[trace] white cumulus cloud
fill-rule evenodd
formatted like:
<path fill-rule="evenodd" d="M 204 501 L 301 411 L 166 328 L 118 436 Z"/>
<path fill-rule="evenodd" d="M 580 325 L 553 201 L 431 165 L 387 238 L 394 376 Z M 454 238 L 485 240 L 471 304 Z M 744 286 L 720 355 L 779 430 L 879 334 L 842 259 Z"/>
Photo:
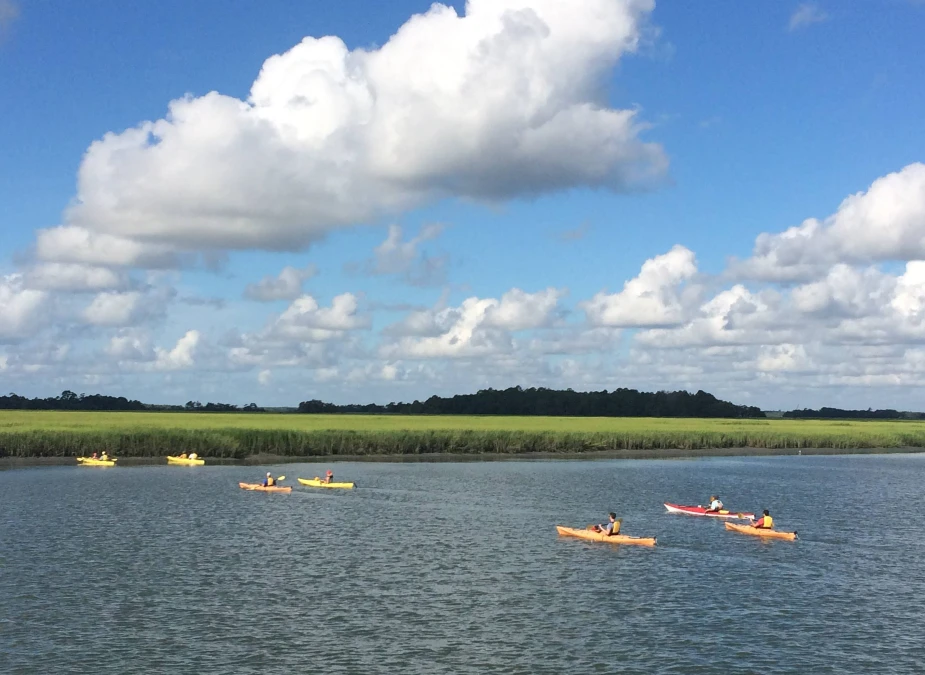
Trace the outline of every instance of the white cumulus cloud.
<path fill-rule="evenodd" d="M 636 50 L 654 0 L 469 0 L 464 17 L 440 3 L 408 20 L 381 48 L 349 50 L 338 37 L 307 38 L 287 52 L 266 59 L 246 101 L 213 92 L 171 101 L 167 117 L 118 133 L 109 133 L 89 147 L 79 171 L 76 199 L 60 226 L 39 233 L 36 253 L 45 261 L 151 266 L 177 264 L 177 252 L 235 249 L 295 249 L 316 241 L 332 230 L 448 196 L 492 201 L 589 185 L 621 192 L 647 186 L 665 173 L 667 161 L 660 146 L 639 140 L 644 127 L 634 110 L 608 108 L 602 93 L 604 82 L 621 56 Z"/>
<path fill-rule="evenodd" d="M 752 257 L 742 261 L 733 261 L 730 272 L 742 278 L 769 281 L 805 281 L 817 278 L 836 263 L 860 264 L 887 261 L 925 260 L 925 163 L 914 163 L 874 181 L 866 192 L 854 194 L 843 201 L 835 213 L 824 220 L 810 219 L 779 234 L 764 233 L 757 238 Z"/>
<path fill-rule="evenodd" d="M 592 299 L 579 303 L 590 323 L 600 326 L 619 327 L 647 327 L 677 325 L 684 321 L 686 303 L 684 299 L 685 284 L 698 274 L 694 252 L 677 244 L 668 253 L 646 260 L 638 276 L 626 282 L 622 291 L 616 294 L 598 293 Z"/>

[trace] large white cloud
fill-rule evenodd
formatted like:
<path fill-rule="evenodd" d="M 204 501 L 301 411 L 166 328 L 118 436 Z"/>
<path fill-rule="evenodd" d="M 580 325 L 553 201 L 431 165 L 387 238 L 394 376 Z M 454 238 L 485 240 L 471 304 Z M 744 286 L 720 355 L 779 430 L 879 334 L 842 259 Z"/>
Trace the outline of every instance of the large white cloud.
<path fill-rule="evenodd" d="M 742 278 L 769 281 L 806 281 L 817 277 L 836 263 L 860 264 L 887 261 L 905 261 L 925 259 L 925 163 L 914 163 L 874 181 L 866 192 L 857 193 L 845 199 L 834 213 L 823 221 L 810 219 L 779 234 L 764 233 L 757 238 L 752 258 L 732 262 L 731 271 Z"/>
<path fill-rule="evenodd" d="M 245 102 L 216 92 L 172 101 L 167 117 L 120 133 L 110 133 L 91 145 L 79 170 L 77 197 L 62 226 L 40 232 L 36 253 L 44 260 L 104 264 L 158 266 L 176 263 L 175 252 L 259 248 L 277 250 L 299 248 L 324 236 L 328 231 L 448 195 L 490 201 L 588 185 L 621 191 L 647 185 L 664 173 L 667 163 L 660 146 L 640 141 L 636 111 L 608 108 L 603 82 L 621 56 L 636 49 L 654 0 L 469 0 L 464 17 L 442 4 L 412 18 L 380 48 L 348 50 L 339 37 L 307 38 L 287 52 L 267 59 Z"/>

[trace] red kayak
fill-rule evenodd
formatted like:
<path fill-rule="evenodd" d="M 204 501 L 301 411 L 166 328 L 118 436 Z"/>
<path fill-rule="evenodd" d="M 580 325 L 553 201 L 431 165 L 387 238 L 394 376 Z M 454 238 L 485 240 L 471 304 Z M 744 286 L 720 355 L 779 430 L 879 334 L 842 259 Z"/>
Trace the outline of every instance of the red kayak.
<path fill-rule="evenodd" d="M 664 503 L 665 508 L 671 513 L 677 513 L 689 515 L 733 519 L 753 519 L 755 514 L 747 512 L 736 512 L 725 509 L 715 512 L 707 512 L 706 508 L 699 506 L 687 506 L 668 503 Z"/>

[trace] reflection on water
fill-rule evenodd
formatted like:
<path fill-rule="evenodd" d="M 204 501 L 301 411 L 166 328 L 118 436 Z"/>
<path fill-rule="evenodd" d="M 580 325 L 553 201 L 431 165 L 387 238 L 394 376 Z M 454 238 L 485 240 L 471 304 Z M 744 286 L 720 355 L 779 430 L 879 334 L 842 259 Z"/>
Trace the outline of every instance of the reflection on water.
<path fill-rule="evenodd" d="M 19 673 L 87 672 L 564 673 L 925 673 L 925 538 L 920 535 L 925 456 L 792 457 L 674 461 L 605 461 L 333 465 L 337 479 L 357 481 L 356 491 L 324 491 L 298 487 L 289 495 L 242 492 L 236 482 L 259 479 L 264 467 L 43 468 L 0 472 L 0 671 Z M 721 522 L 666 514 L 661 502 L 700 503 L 717 491 L 731 509 L 771 509 L 780 528 L 800 531 L 798 542 L 764 541 L 727 532 Z M 602 522 L 610 509 L 622 516 L 624 533 L 659 537 L 657 548 L 619 547 L 557 537 L 554 526 Z M 317 464 L 273 466 L 290 481 L 319 473 Z"/>

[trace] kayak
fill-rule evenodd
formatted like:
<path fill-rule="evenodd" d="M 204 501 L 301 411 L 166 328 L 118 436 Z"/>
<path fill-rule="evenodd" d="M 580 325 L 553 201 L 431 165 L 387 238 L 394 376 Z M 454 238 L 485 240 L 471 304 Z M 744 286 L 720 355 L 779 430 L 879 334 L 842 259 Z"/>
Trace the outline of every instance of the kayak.
<path fill-rule="evenodd" d="M 738 519 L 747 519 L 754 518 L 754 513 L 744 512 L 736 512 L 725 509 L 715 512 L 708 512 L 703 506 L 686 506 L 669 503 L 664 503 L 665 508 L 671 513 L 679 513 L 689 515 L 712 517 Z"/>
<path fill-rule="evenodd" d="M 80 466 L 90 466 L 115 467 L 117 459 L 105 460 L 82 457 L 77 457 L 76 460 Z"/>
<path fill-rule="evenodd" d="M 298 482 L 303 485 L 311 487 L 330 488 L 352 489 L 356 485 L 352 482 L 336 482 L 326 483 L 322 480 L 316 478 L 314 479 L 307 479 L 297 478 Z"/>
<path fill-rule="evenodd" d="M 201 459 L 194 459 L 184 458 L 176 456 L 167 456 L 168 464 L 186 465 L 195 466 L 201 466 L 205 464 L 205 460 Z"/>
<path fill-rule="evenodd" d="M 239 482 L 239 487 L 246 490 L 272 492 L 278 492 L 287 493 L 291 492 L 292 488 L 288 486 L 265 486 L 258 484 Z"/>
<path fill-rule="evenodd" d="M 588 540 L 619 544 L 631 544 L 647 546 L 656 546 L 656 538 L 635 537 L 621 534 L 613 535 L 609 535 L 591 530 L 571 528 L 562 526 L 555 526 L 559 535 L 575 537 Z"/>
<path fill-rule="evenodd" d="M 745 534 L 762 537 L 789 540 L 795 540 L 797 537 L 797 532 L 785 532 L 772 529 L 758 528 L 748 525 L 742 525 L 725 522 L 725 529 Z"/>

